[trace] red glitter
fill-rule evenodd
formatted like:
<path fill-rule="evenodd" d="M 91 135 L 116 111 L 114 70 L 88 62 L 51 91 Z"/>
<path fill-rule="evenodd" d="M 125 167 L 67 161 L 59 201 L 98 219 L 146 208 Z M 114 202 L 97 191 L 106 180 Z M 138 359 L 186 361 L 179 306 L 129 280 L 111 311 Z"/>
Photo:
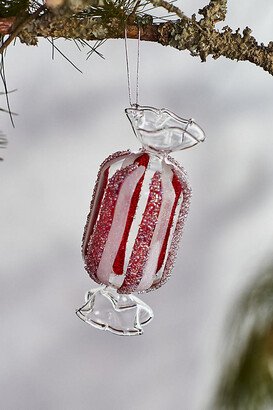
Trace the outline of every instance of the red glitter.
<path fill-rule="evenodd" d="M 147 292 L 158 289 L 167 282 L 171 275 L 178 249 L 179 242 L 180 242 L 183 229 L 184 225 L 189 209 L 191 194 L 191 189 L 188 183 L 185 171 L 173 158 L 168 156 L 168 161 L 172 164 L 174 172 L 178 178 L 182 186 L 183 194 L 183 200 L 180 209 L 177 222 L 175 228 L 174 232 L 172 236 L 171 243 L 167 258 L 161 279 L 153 284 L 149 289 L 144 291 Z"/>
<path fill-rule="evenodd" d="M 98 190 L 103 172 L 103 169 L 104 171 L 106 167 L 112 168 L 111 167 L 114 163 L 127 156 L 131 154 L 129 150 L 125 151 L 119 151 L 112 154 L 106 158 L 100 166 L 97 177 L 96 182 L 94 187 L 91 201 L 90 205 L 90 209 L 88 214 L 87 216 L 87 220 L 84 229 L 82 241 L 82 254 L 84 259 L 85 259 L 87 252 L 88 243 L 90 239 L 90 234 L 89 236 L 88 233 L 88 229 L 90 221 L 92 217 L 94 206 L 95 200 L 97 196 Z M 88 272 L 92 279 L 96 280 L 97 282 L 97 278 L 90 271 Z M 88 241 L 86 240 L 87 234 L 88 236 Z M 86 267 L 87 271 L 89 270 Z"/>
<path fill-rule="evenodd" d="M 92 211 L 92 218 L 93 222 L 91 227 L 88 226 L 88 236 L 89 236 L 86 241 L 85 249 L 83 249 L 83 253 L 85 257 L 86 255 L 88 246 L 87 245 L 91 236 L 93 232 L 94 226 L 97 220 L 104 193 L 107 185 L 109 173 L 109 168 L 111 167 L 107 167 L 103 173 L 101 177 L 102 181 L 98 194 L 97 204 Z"/>
<path fill-rule="evenodd" d="M 165 256 L 168 242 L 171 228 L 172 226 L 175 213 L 178 201 L 182 191 L 182 185 L 179 179 L 176 175 L 177 174 L 173 173 L 172 183 L 175 193 L 175 200 L 172 209 L 170 217 L 168 226 L 164 240 L 159 257 L 158 262 L 157 269 L 157 273 L 161 268 L 164 261 Z"/>
<path fill-rule="evenodd" d="M 126 294 L 134 292 L 141 280 L 143 273 L 143 269 L 148 257 L 149 249 L 152 238 L 157 221 L 162 201 L 161 186 L 161 177 L 159 172 L 156 172 L 153 177 L 151 182 L 149 195 L 145 210 L 142 219 L 134 245 L 128 266 L 125 278 L 122 285 L 118 290 L 118 293 L 126 293 Z"/>
<path fill-rule="evenodd" d="M 146 168 L 147 168 L 150 158 L 149 154 L 145 153 L 143 153 L 143 154 L 136 158 L 137 159 L 133 162 L 139 164 L 141 167 L 141 165 L 145 167 Z"/>
<path fill-rule="evenodd" d="M 123 235 L 118 252 L 117 253 L 113 266 L 113 270 L 115 274 L 119 275 L 123 274 L 126 246 L 131 227 L 136 210 L 145 173 L 144 173 L 137 184 L 131 200 L 126 223 Z M 141 165 L 147 168 L 149 161 L 149 155 L 146 153 L 144 153 L 135 160 L 133 163 Z"/>
<path fill-rule="evenodd" d="M 94 229 L 93 233 L 88 243 L 85 261 L 86 261 L 86 269 L 93 278 L 97 271 L 108 235 L 112 224 L 116 203 L 121 186 L 126 176 L 136 169 L 136 165 L 131 165 L 127 167 L 116 171 L 114 175 L 110 179 L 106 189 L 106 192 L 101 205 L 99 217 Z"/>

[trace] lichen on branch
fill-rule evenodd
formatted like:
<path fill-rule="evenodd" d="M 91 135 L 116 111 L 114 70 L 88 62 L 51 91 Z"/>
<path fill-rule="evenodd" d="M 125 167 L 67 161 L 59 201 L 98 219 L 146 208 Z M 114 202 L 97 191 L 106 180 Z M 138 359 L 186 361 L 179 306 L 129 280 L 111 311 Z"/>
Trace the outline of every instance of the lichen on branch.
<path fill-rule="evenodd" d="M 195 14 L 191 17 L 186 16 L 182 10 L 165 0 L 149 0 L 154 8 L 163 7 L 170 13 L 174 13 L 178 18 L 174 20 L 156 22 L 145 10 L 143 0 L 118 0 L 114 2 L 110 0 L 89 0 L 90 6 L 78 13 L 73 12 L 65 7 L 60 7 L 57 12 L 47 9 L 41 9 L 40 13 L 36 11 L 35 18 L 29 18 L 18 28 L 15 23 L 9 29 L 10 36 L 18 36 L 23 43 L 30 45 L 36 45 L 39 37 L 44 37 L 89 40 L 98 40 L 124 38 L 125 27 L 126 25 L 128 38 L 138 38 L 139 31 L 141 40 L 155 42 L 181 50 L 188 50 L 192 56 L 199 56 L 203 62 L 211 55 L 215 60 L 221 56 L 238 61 L 248 61 L 263 69 L 273 75 L 273 41 L 266 46 L 258 43 L 252 35 L 250 30 L 247 26 L 241 33 L 239 29 L 235 31 L 227 26 L 220 30 L 215 27 L 219 21 L 224 21 L 227 13 L 227 0 L 211 0 L 208 5 L 199 10 L 199 19 Z M 1 17 L 0 19 L 0 34 L 1 32 Z M 1 52 L 6 47 L 2 47 Z"/>
<path fill-rule="evenodd" d="M 205 19 L 206 24 L 210 23 L 213 25 L 218 22 L 220 21 L 224 21 L 226 17 L 227 9 L 227 0 L 211 0 L 209 4 L 202 9 L 199 10 L 199 14 L 204 16 L 204 21 Z"/>

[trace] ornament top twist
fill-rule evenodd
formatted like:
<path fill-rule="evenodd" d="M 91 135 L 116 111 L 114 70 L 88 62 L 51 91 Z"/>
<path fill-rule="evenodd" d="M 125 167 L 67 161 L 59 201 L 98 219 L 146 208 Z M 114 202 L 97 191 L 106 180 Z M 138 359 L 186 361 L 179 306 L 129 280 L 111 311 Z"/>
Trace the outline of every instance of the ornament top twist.
<path fill-rule="evenodd" d="M 183 150 L 184 149 L 189 148 L 205 140 L 205 134 L 204 132 L 193 119 L 183 119 L 165 108 L 159 109 L 148 106 L 140 106 L 136 105 L 129 108 L 125 109 L 126 114 L 132 126 L 134 133 L 141 142 L 144 148 L 162 154 L 168 154 L 173 151 Z"/>

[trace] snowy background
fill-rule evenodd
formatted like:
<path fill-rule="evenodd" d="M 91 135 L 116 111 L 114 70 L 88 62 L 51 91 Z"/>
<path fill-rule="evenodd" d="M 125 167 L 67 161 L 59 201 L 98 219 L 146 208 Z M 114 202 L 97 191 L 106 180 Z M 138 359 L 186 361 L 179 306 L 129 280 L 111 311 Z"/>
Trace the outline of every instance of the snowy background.
<path fill-rule="evenodd" d="M 108 154 L 118 150 L 140 147 L 123 112 L 128 103 L 123 41 L 108 41 L 101 49 L 106 61 L 94 55 L 86 62 L 86 52 L 80 53 L 72 42 L 60 41 L 55 44 L 84 72 L 79 73 L 59 55 L 52 62 L 50 43 L 41 39 L 38 48 L 19 45 L 9 48 L 6 60 L 6 72 L 9 89 L 19 88 L 10 97 L 12 110 L 20 114 L 15 118 L 16 128 L 12 129 L 8 116 L 2 113 L 0 129 L 8 136 L 9 144 L 0 167 L 0 382 L 1 410 L 117 410 L 204 410 L 214 389 L 221 363 L 223 331 L 228 313 L 241 291 L 272 253 L 273 227 L 272 213 L 273 205 L 273 79 L 269 74 L 249 63 L 236 63 L 223 58 L 203 64 L 188 53 L 153 44 L 141 44 L 141 69 L 140 100 L 141 104 L 165 107 L 186 118 L 193 117 L 206 130 L 207 142 L 197 147 L 174 155 L 188 171 L 193 191 L 192 204 L 177 262 L 171 280 L 157 292 L 147 294 L 142 297 L 154 310 L 155 318 L 141 337 L 123 338 L 96 330 L 80 321 L 73 310 L 82 305 L 85 291 L 94 286 L 84 269 L 80 251 L 81 239 L 98 166 Z M 231 0 L 227 20 L 232 28 L 251 26 L 255 37 L 266 44 L 273 39 L 273 6 L 267 1 L 241 1 Z M 190 15 L 203 5 L 205 1 L 183 1 L 183 10 Z M 130 51 L 134 56 L 136 42 L 129 41 Z"/>

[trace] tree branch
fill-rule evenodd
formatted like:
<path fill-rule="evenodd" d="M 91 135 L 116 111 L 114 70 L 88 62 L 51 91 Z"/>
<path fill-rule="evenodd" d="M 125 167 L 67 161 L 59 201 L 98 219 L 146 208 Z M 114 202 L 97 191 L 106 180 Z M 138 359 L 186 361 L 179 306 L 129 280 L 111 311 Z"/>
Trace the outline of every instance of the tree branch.
<path fill-rule="evenodd" d="M 216 59 L 222 56 L 234 60 L 251 62 L 273 75 L 273 41 L 266 45 L 257 43 L 256 39 L 251 35 L 251 31 L 247 26 L 241 34 L 238 30 L 234 31 L 228 26 L 219 31 L 215 27 L 216 23 L 226 18 L 227 0 L 211 0 L 209 4 L 198 12 L 203 16 L 198 22 L 194 14 L 190 19 L 179 9 L 163 0 L 151 0 L 152 4 L 163 7 L 170 11 L 180 15 L 180 20 L 157 24 L 153 22 L 151 16 L 145 15 L 137 15 L 137 20 L 128 16 L 117 16 L 110 18 L 93 17 L 85 14 L 55 14 L 47 12 L 26 23 L 19 33 L 16 33 L 22 42 L 29 45 L 36 45 L 39 37 L 45 37 L 90 40 L 98 40 L 124 38 L 124 31 L 125 21 L 127 21 L 127 38 L 138 38 L 138 33 L 140 29 L 141 40 L 155 42 L 181 50 L 189 50 L 192 56 L 199 56 L 203 62 L 209 55 Z M 1 29 L 1 18 L 0 20 L 0 31 Z"/>
<path fill-rule="evenodd" d="M 12 31 L 8 38 L 3 43 L 1 47 L 0 48 L 0 53 L 1 55 L 8 46 L 19 34 L 22 30 L 24 26 L 32 20 L 39 16 L 41 12 L 45 9 L 45 5 L 41 5 L 35 12 L 20 19 L 18 23 Z M 15 21 L 13 24 L 15 24 L 16 20 Z"/>

